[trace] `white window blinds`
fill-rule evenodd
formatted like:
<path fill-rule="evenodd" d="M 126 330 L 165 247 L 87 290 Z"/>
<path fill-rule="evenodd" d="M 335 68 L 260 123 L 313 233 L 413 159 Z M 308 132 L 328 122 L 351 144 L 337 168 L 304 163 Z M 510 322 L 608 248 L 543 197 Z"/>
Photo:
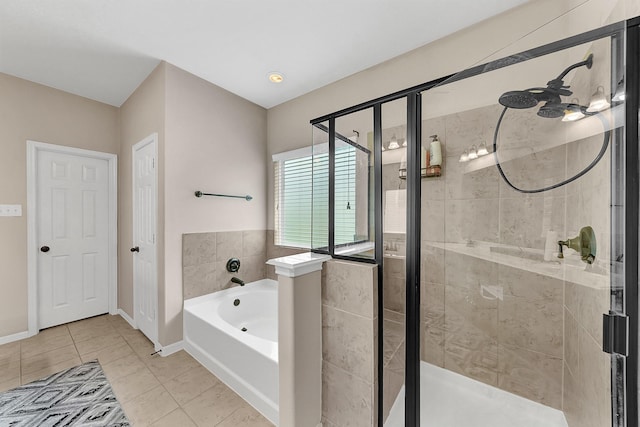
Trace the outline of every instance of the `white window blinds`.
<path fill-rule="evenodd" d="M 275 245 L 309 248 L 319 248 L 328 246 L 328 202 L 329 190 L 328 180 L 329 174 L 328 153 L 321 153 L 311 156 L 310 151 L 295 151 L 293 155 L 278 155 L 274 163 L 275 237 Z M 335 245 L 353 241 L 356 230 L 356 208 L 355 197 L 356 157 L 355 148 L 347 146 L 336 149 L 336 193 L 335 198 L 336 204 Z"/>

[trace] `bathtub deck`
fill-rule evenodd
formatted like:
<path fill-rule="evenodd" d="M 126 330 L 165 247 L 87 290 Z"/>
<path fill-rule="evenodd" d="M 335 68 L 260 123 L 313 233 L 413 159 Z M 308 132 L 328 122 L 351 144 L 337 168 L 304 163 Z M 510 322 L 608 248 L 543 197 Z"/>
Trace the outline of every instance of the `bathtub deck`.
<path fill-rule="evenodd" d="M 420 386 L 421 400 L 420 423 L 421 427 L 555 427 L 568 427 L 562 412 L 546 406 L 429 364 L 421 361 L 421 377 Z M 384 427 L 404 427 L 404 385 L 394 403 Z"/>

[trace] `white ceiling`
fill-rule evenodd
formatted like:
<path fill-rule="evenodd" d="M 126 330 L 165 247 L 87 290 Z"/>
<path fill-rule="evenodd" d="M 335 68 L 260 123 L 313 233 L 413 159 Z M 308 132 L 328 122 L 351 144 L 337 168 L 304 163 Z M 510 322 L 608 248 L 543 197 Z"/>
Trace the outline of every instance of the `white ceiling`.
<path fill-rule="evenodd" d="M 394 57 L 523 3 L 528 0 L 156 0 L 0 0 L 0 71 L 119 107 L 162 59 L 267 108 L 271 107 Z M 271 70 L 285 74 L 285 81 L 280 84 L 270 83 L 266 77 Z"/>

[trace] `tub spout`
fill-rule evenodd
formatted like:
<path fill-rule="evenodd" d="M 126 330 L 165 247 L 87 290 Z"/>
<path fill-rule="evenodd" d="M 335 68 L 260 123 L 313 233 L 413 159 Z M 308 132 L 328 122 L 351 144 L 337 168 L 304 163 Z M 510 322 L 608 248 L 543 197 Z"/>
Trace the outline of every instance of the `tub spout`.
<path fill-rule="evenodd" d="M 239 284 L 240 286 L 244 286 L 245 284 L 246 283 L 242 280 L 234 276 L 233 278 L 232 276 L 231 282 Z"/>

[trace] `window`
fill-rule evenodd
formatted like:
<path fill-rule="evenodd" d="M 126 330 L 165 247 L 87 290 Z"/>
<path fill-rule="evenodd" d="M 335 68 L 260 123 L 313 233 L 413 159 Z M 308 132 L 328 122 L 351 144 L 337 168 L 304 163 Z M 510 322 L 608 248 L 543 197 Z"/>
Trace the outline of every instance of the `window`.
<path fill-rule="evenodd" d="M 312 147 L 273 155 L 274 164 L 275 238 L 275 245 L 311 248 L 312 230 L 315 237 L 314 247 L 328 246 L 328 176 L 329 160 L 327 143 L 313 148 L 316 155 L 312 155 Z M 335 245 L 353 242 L 356 235 L 356 151 L 354 147 L 344 144 L 336 148 L 336 161 L 335 210 L 340 213 L 340 224 L 335 225 Z M 318 240 L 318 236 L 323 236 L 324 242 Z"/>

